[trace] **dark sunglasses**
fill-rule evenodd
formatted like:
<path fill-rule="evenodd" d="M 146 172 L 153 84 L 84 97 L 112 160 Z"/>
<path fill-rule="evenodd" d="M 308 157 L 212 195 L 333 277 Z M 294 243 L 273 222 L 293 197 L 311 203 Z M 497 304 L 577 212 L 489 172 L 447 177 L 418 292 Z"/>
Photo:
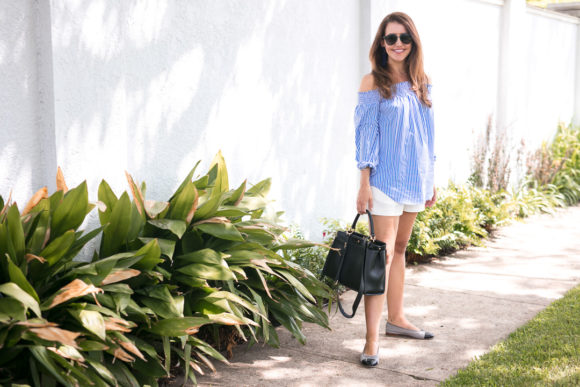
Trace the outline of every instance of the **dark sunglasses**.
<path fill-rule="evenodd" d="M 383 37 L 383 40 L 384 38 L 386 44 L 390 46 L 396 44 L 397 40 L 400 40 L 404 44 L 409 44 L 413 42 L 411 35 L 407 33 L 403 33 L 399 35 L 395 34 L 389 34 Z"/>

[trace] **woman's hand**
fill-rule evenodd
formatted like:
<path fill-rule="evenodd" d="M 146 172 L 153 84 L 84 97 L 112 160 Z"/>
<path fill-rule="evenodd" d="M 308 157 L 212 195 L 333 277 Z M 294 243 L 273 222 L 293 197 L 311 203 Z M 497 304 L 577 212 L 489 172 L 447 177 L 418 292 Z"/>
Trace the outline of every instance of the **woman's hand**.
<path fill-rule="evenodd" d="M 433 195 L 431 199 L 426 201 L 425 204 L 426 207 L 431 207 L 436 203 L 437 197 L 436 189 L 434 186 L 433 191 Z"/>
<path fill-rule="evenodd" d="M 365 214 L 367 208 L 372 211 L 373 204 L 372 193 L 371 188 L 369 184 L 361 185 L 358 193 L 357 202 L 357 212 L 360 214 Z"/>

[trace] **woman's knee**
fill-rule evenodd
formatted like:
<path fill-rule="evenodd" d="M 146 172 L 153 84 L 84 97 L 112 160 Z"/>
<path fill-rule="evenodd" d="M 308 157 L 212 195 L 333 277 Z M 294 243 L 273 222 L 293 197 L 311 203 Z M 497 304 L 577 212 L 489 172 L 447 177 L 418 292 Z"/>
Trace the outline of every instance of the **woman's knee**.
<path fill-rule="evenodd" d="M 394 247 L 394 254 L 399 256 L 405 254 L 408 242 L 409 241 L 396 241 Z"/>

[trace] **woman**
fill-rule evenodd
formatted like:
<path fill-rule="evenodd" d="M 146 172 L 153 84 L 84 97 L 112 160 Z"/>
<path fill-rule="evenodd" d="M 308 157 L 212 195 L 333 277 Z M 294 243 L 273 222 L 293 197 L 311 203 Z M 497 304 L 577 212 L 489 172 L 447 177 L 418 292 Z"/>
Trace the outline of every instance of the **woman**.
<path fill-rule="evenodd" d="M 415 25 L 407 14 L 396 12 L 386 16 L 380 24 L 370 51 L 372 72 L 363 77 L 359 93 L 359 102 L 355 111 L 357 158 L 358 167 L 361 171 L 360 184 L 357 201 L 357 212 L 363 214 L 368 207 L 372 214 L 377 238 L 387 243 L 387 293 L 388 317 L 386 327 L 386 334 L 412 337 L 419 339 L 431 339 L 433 335 L 416 327 L 406 319 L 403 310 L 403 299 L 405 264 L 405 251 L 417 213 L 436 202 L 436 191 L 434 185 L 434 133 L 429 81 L 423 69 L 422 47 Z M 385 294 L 377 296 L 365 296 L 366 340 L 360 362 L 367 366 L 378 366 L 379 338 L 379 326 L 385 298 Z"/>

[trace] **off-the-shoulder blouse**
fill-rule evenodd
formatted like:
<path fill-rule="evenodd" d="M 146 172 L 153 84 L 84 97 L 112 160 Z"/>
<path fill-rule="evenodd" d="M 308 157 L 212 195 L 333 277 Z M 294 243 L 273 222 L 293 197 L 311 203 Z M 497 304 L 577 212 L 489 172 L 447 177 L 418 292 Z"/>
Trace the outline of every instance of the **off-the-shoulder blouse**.
<path fill-rule="evenodd" d="M 359 169 L 370 168 L 370 185 L 379 189 L 396 202 L 407 204 L 419 204 L 431 199 L 433 194 L 435 156 L 434 151 L 434 124 L 432 108 L 422 104 L 408 82 L 394 84 L 395 90 L 390 99 L 383 98 L 377 89 L 358 93 L 358 103 L 355 110 L 356 144 L 356 160 Z M 430 98 L 431 87 L 429 84 L 428 89 Z"/>

